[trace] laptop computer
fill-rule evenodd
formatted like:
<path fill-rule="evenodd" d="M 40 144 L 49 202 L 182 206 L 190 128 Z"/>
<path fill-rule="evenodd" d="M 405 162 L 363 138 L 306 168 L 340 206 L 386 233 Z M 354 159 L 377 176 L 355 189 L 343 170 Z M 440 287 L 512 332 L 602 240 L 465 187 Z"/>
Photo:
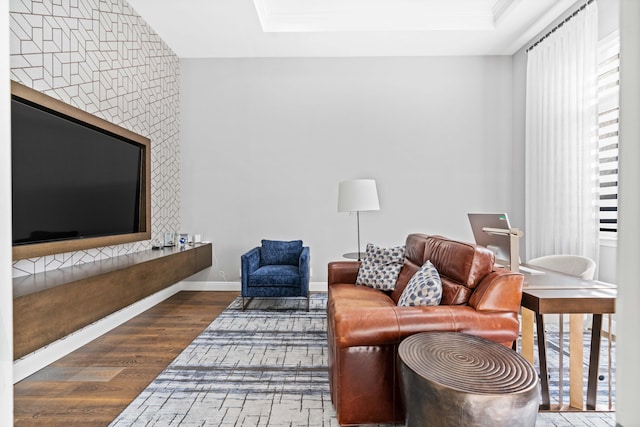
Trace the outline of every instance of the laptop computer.
<path fill-rule="evenodd" d="M 507 235 L 501 235 L 484 232 L 482 228 L 511 229 L 508 217 L 506 213 L 468 213 L 468 216 L 476 244 L 486 247 L 494 252 L 496 256 L 496 263 L 501 265 L 508 266 L 510 262 L 510 237 Z"/>

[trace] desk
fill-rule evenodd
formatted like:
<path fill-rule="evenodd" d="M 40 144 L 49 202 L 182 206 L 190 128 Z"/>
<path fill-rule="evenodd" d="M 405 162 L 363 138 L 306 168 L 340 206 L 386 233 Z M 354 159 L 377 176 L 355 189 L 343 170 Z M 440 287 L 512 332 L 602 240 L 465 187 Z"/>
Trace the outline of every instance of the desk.
<path fill-rule="evenodd" d="M 587 280 L 536 267 L 527 266 L 543 272 L 545 274 L 530 274 L 523 271 L 525 278 L 525 284 L 523 288 L 522 307 L 534 312 L 537 329 L 542 396 L 541 409 L 550 409 L 548 374 L 546 358 L 546 341 L 543 314 L 575 314 L 593 314 L 586 410 L 596 410 L 596 401 L 602 320 L 602 314 L 615 312 L 616 286 L 602 282 Z M 571 318 L 570 345 L 570 358 L 572 358 L 570 374 L 570 406 L 583 410 L 582 381 L 582 316 Z M 524 340 L 532 340 L 533 325 L 531 317 L 523 311 L 522 324 L 523 356 L 531 362 L 533 358 L 532 343 L 530 347 Z"/>

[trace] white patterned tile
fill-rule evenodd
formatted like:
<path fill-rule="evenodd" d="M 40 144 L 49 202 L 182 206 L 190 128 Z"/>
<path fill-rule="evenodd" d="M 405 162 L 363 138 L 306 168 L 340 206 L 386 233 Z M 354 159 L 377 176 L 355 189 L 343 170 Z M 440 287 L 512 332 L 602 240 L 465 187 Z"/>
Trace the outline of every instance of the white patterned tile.
<path fill-rule="evenodd" d="M 29 0 L 10 0 L 9 8 L 10 12 L 14 13 L 31 13 L 31 1 Z"/>
<path fill-rule="evenodd" d="M 28 68 L 22 69 L 28 74 L 29 78 L 33 80 L 37 80 L 42 79 L 45 72 L 45 71 L 44 67 L 30 67 Z"/>
<path fill-rule="evenodd" d="M 45 258 L 46 270 L 51 270 L 61 268 L 65 266 L 64 263 L 65 260 L 64 255 L 66 254 L 54 254 L 56 255 L 51 255 L 43 257 Z"/>
<path fill-rule="evenodd" d="M 42 51 L 42 49 L 32 40 L 24 40 L 20 42 L 19 48 L 22 52 L 27 54 L 38 53 Z"/>
<path fill-rule="evenodd" d="M 28 74 L 25 69 L 13 69 L 12 72 L 12 80 L 20 81 L 24 84 L 26 83 L 24 82 L 29 82 L 29 86 L 32 86 L 32 80 Z"/>
<path fill-rule="evenodd" d="M 55 17 L 43 17 L 43 25 L 41 31 L 41 36 L 43 41 L 50 41 L 54 40 L 53 31 L 55 27 L 55 21 Z M 60 48 L 52 50 L 53 51 L 58 51 Z"/>
<path fill-rule="evenodd" d="M 53 10 L 53 14 L 59 16 L 66 16 L 70 13 L 70 9 L 67 3 L 66 8 L 65 5 L 55 5 L 54 3 Z"/>
<path fill-rule="evenodd" d="M 21 15 L 23 19 L 27 24 L 29 28 L 33 29 L 34 28 L 42 28 L 43 22 L 43 16 L 35 13 L 31 14 L 25 14 Z"/>
<path fill-rule="evenodd" d="M 23 260 L 13 261 L 13 266 L 12 277 L 18 277 L 22 276 L 35 274 L 34 261 L 30 259 Z"/>
<path fill-rule="evenodd" d="M 38 273 L 46 271 L 45 257 L 44 256 L 31 259 L 33 263 L 33 269 L 34 273 Z"/>
<path fill-rule="evenodd" d="M 51 73 L 53 77 L 58 77 L 62 76 L 62 63 L 57 55 L 53 54 L 51 58 L 52 58 L 51 65 L 52 63 L 51 71 L 52 69 Z"/>
<path fill-rule="evenodd" d="M 20 55 L 19 57 L 26 61 L 28 67 L 42 67 L 43 65 L 43 56 L 40 52 L 35 54 L 30 54 Z M 18 55 L 13 55 L 16 56 Z"/>
<path fill-rule="evenodd" d="M 42 92 L 46 92 L 50 86 L 49 82 L 43 77 L 45 76 L 40 76 L 40 78 L 36 78 L 32 79 L 32 83 L 31 87 L 36 90 L 38 90 Z"/>
<path fill-rule="evenodd" d="M 24 68 L 32 66 L 27 58 L 32 57 L 43 57 L 39 53 L 34 55 L 11 55 L 11 64 L 12 68 L 16 69 L 20 68 Z M 19 46 L 20 42 L 16 37 L 12 37 L 12 44 L 15 39 L 15 43 Z"/>
<path fill-rule="evenodd" d="M 31 33 L 30 29 L 31 27 L 21 15 L 12 15 L 10 18 L 10 31 L 11 37 L 19 41 L 31 39 Z M 11 44 L 11 53 L 19 53 L 19 45 L 15 45 Z"/>
<path fill-rule="evenodd" d="M 177 230 L 179 226 L 179 122 L 173 117 L 179 113 L 179 60 L 124 0 L 49 0 L 45 1 L 11 0 L 11 62 L 13 79 L 139 133 L 150 136 L 154 142 L 152 157 L 154 163 L 160 162 L 163 168 L 152 167 L 152 199 L 154 228 Z M 102 249 L 95 253 L 84 251 L 71 254 L 57 254 L 37 265 L 31 260 L 24 260 L 14 263 L 14 274 L 32 274 L 38 268 L 52 269 L 147 249 L 151 242 L 139 242 L 134 244 L 120 245 L 113 249 Z M 160 211 L 157 206 L 166 207 Z M 170 150 L 162 149 L 170 145 Z"/>
<path fill-rule="evenodd" d="M 33 4 L 32 13 L 38 15 L 50 15 L 52 12 L 52 6 L 50 1 L 34 1 Z"/>
<path fill-rule="evenodd" d="M 47 86 L 48 90 L 49 90 L 54 87 L 53 82 L 53 73 L 52 75 L 53 69 L 53 58 L 51 58 L 51 60 L 52 68 L 44 68 L 42 69 L 43 75 L 43 79 Z"/>

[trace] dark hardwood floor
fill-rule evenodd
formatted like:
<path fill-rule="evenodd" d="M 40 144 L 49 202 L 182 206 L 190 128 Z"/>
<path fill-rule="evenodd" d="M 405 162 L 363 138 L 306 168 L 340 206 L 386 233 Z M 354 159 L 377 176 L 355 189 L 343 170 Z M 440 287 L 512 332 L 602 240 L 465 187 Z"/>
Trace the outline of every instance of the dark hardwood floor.
<path fill-rule="evenodd" d="M 207 326 L 223 311 L 240 292 L 194 292 L 182 291 L 72 353 L 14 385 L 14 425 L 19 426 L 106 426 Z"/>

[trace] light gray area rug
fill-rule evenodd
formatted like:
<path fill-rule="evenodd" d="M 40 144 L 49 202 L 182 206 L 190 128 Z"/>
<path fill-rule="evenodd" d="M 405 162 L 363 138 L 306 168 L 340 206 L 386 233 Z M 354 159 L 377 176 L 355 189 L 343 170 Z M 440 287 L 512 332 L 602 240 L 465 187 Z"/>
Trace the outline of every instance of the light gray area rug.
<path fill-rule="evenodd" d="M 338 426 L 331 403 L 328 386 L 326 343 L 326 295 L 312 294 L 310 304 L 310 312 L 306 312 L 306 299 L 254 299 L 245 312 L 241 311 L 241 299 L 237 299 L 222 313 L 148 386 L 111 425 L 118 426 Z"/>
<path fill-rule="evenodd" d="M 330 399 L 327 368 L 326 294 L 312 294 L 310 312 L 306 311 L 306 299 L 253 299 L 247 311 L 241 311 L 241 299 L 237 299 L 222 313 L 112 422 L 110 426 L 188 426 L 339 427 Z M 539 413 L 536 426 L 615 426 L 614 413 Z M 550 377 L 558 374 L 550 360 Z"/>

